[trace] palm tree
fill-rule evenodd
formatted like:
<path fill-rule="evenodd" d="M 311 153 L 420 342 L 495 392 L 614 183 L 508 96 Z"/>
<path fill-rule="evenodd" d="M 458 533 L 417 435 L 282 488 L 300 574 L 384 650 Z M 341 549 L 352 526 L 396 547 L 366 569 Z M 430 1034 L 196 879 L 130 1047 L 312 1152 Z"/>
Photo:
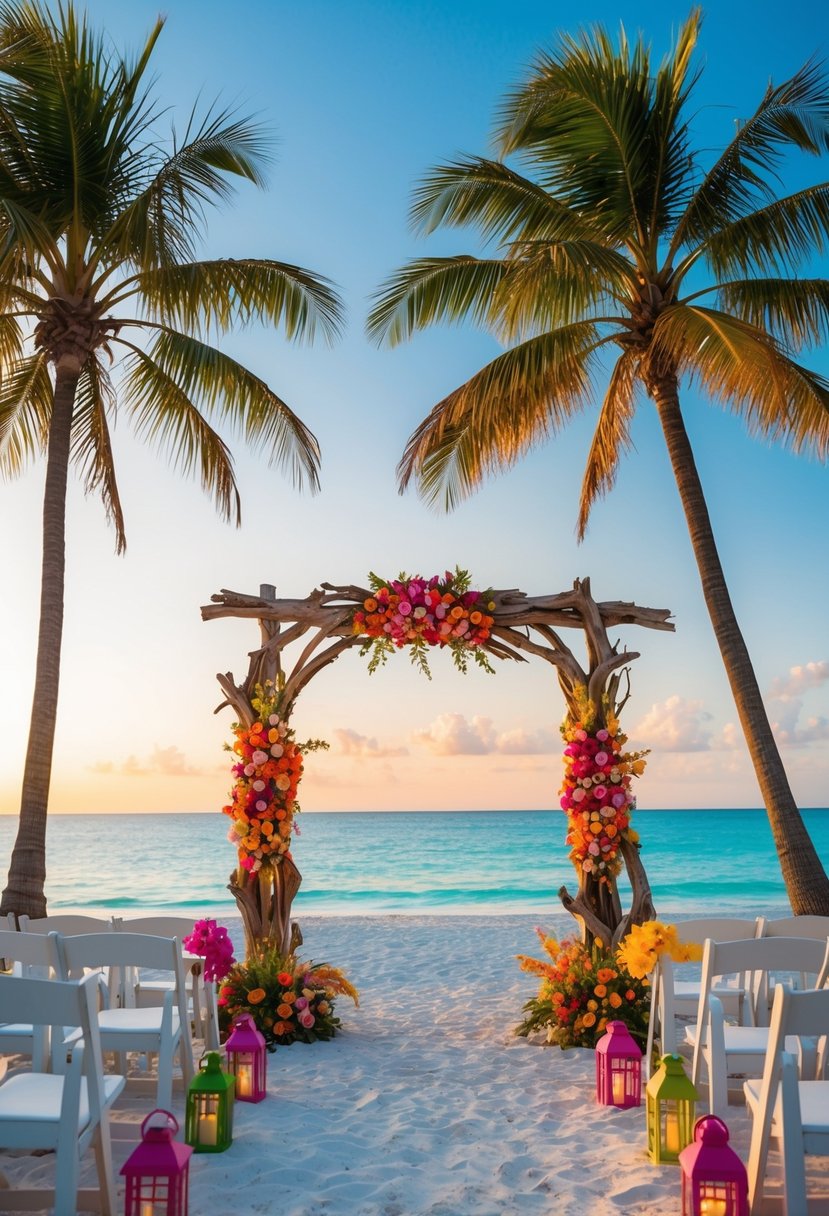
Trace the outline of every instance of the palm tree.
<path fill-rule="evenodd" d="M 196 474 L 224 520 L 240 522 L 240 501 L 229 447 L 213 423 L 223 423 L 292 474 L 296 484 L 317 485 L 319 451 L 313 435 L 268 385 L 214 344 L 216 336 L 252 321 L 283 325 L 289 337 L 334 336 L 342 306 L 328 282 L 299 267 L 259 258 L 197 261 L 207 208 L 231 198 L 233 178 L 263 185 L 269 139 L 260 124 L 214 108 L 200 121 L 193 116 L 182 138 L 166 148 L 157 133 L 159 112 L 143 81 L 163 23 L 159 19 L 135 60 L 119 56 L 67 5 L 56 18 L 38 3 L 1 3 L 0 10 L 0 464 L 4 476 L 17 476 L 35 454 L 46 453 L 41 602 L 33 709 L 23 781 L 19 828 L 1 911 L 44 915 L 45 830 L 57 706 L 64 595 L 65 498 L 69 465 L 76 467 L 87 492 L 98 492 L 115 529 L 117 552 L 125 549 L 124 522 L 113 461 L 110 430 L 117 403 L 139 436 L 165 451 L 182 470 Z"/>
<path fill-rule="evenodd" d="M 578 522 L 580 540 L 593 502 L 612 488 L 621 456 L 630 445 L 631 419 L 643 389 L 657 410 L 683 506 L 707 605 L 772 828 L 794 912 L 829 914 L 829 885 L 791 793 L 728 593 L 680 405 L 679 382 L 693 382 L 743 416 L 752 432 L 824 458 L 829 450 L 829 382 L 796 362 L 797 350 L 829 333 L 829 282 L 795 276 L 808 257 L 829 244 L 829 185 L 824 183 L 778 198 L 776 169 L 787 150 L 819 154 L 829 147 L 829 82 L 813 62 L 778 87 L 769 87 L 757 109 L 708 168 L 692 149 L 686 103 L 696 79 L 691 67 L 701 16 L 695 10 L 679 33 L 674 49 L 657 69 L 640 37 L 632 46 L 622 34 L 617 48 L 602 28 L 562 39 L 553 53 L 539 55 L 528 79 L 503 103 L 496 138 L 500 160 L 467 156 L 433 169 L 416 191 L 412 220 L 422 231 L 471 224 L 495 247 L 495 257 L 465 256 L 417 259 L 394 274 L 379 291 L 368 323 L 371 336 L 393 344 L 434 323 L 470 318 L 492 330 L 508 349 L 435 406 L 410 438 L 399 468 L 401 490 L 414 478 L 425 500 L 452 508 L 492 471 L 510 466 L 533 445 L 551 436 L 592 402 L 593 377 L 615 351 L 584 474 Z M 527 175 L 504 162 L 516 153 Z"/>

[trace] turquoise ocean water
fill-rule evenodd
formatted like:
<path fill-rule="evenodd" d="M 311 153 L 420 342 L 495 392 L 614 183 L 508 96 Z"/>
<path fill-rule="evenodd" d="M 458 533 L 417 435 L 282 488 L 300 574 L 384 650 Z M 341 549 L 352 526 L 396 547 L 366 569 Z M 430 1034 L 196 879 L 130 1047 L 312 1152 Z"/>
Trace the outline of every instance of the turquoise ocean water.
<path fill-rule="evenodd" d="M 304 881 L 294 906 L 297 914 L 359 915 L 531 913 L 540 917 L 561 911 L 556 894 L 562 883 L 574 887 L 574 873 L 564 844 L 565 820 L 562 812 L 309 813 L 299 817 L 301 832 L 292 849 Z M 236 856 L 226 839 L 227 820 L 220 814 L 147 814 L 52 815 L 47 837 L 47 896 L 51 912 L 69 909 L 135 910 L 145 908 L 232 915 L 236 908 L 225 887 Z M 658 916 L 700 914 L 786 914 L 788 905 L 765 813 L 758 810 L 709 810 L 701 811 L 639 811 L 635 817 Z M 829 866 L 829 809 L 804 811 L 804 819 L 825 866 Z M 0 865 L 4 882 L 17 825 L 16 816 L 0 816 Z"/>

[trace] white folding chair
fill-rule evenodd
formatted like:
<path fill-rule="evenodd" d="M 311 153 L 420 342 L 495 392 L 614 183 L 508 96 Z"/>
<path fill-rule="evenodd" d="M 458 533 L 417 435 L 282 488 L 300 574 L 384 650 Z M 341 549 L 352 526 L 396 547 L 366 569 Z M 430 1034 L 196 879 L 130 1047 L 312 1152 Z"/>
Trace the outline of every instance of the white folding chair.
<path fill-rule="evenodd" d="M 113 918 L 104 918 L 80 914 L 67 913 L 51 915 L 43 918 L 31 919 L 23 913 L 18 918 L 18 927 L 22 932 L 39 933 L 57 932 L 67 936 L 89 933 L 109 932 L 113 930 Z"/>
<path fill-rule="evenodd" d="M 829 1030 L 829 990 L 795 991 L 780 983 L 775 988 L 769 1039 L 762 1080 L 749 1080 L 744 1083 L 746 1102 L 753 1120 L 748 1169 L 750 1211 L 759 1212 L 763 1203 L 769 1149 L 772 1143 L 780 1151 L 782 1160 L 784 1212 L 789 1216 L 800 1216 L 808 1211 L 804 1155 L 829 1155 L 829 1081 L 823 1079 L 825 1068 L 826 1035 Z M 803 1040 L 813 1036 L 820 1040 L 820 1050 L 816 1053 L 802 1049 Z M 803 1063 L 802 1076 L 798 1077 L 798 1057 Z"/>
<path fill-rule="evenodd" d="M 0 928 L 0 959 L 4 960 L 13 977 L 50 979 L 63 978 L 57 943 L 58 935 L 54 932 L 46 935 L 26 934 L 5 928 Z M 0 1052 L 31 1055 L 33 1070 L 42 1072 L 47 1070 L 49 1042 L 47 1025 L 43 1024 L 8 1022 L 0 1013 Z"/>
<path fill-rule="evenodd" d="M 769 973 L 775 973 L 779 981 L 793 973 L 803 973 L 813 978 L 816 989 L 822 987 L 829 974 L 829 943 L 812 939 L 760 938 L 719 944 L 708 938 L 705 945 L 700 999 L 696 1023 L 686 1027 L 686 1041 L 693 1049 L 693 1080 L 698 1089 L 706 1083 L 710 1113 L 725 1117 L 728 1103 L 728 1079 L 729 1075 L 758 1076 L 762 1070 L 769 1038 L 765 1004 Z M 712 992 L 714 979 L 734 974 L 747 974 L 752 978 L 745 1000 L 754 1003 L 754 1016 L 752 1025 L 727 1025 L 722 1002 Z"/>
<path fill-rule="evenodd" d="M 677 1053 L 676 1016 L 692 1016 L 697 1012 L 700 995 L 700 977 L 676 980 L 672 960 L 666 957 L 659 961 L 651 977 L 651 1009 L 645 1058 L 647 1072 L 653 1056 L 654 1039 L 658 1031 L 660 1043 L 660 1055 Z M 699 918 L 675 923 L 678 940 L 684 944 L 702 944 L 709 938 L 715 941 L 730 941 L 757 936 L 762 922 L 759 918 L 750 919 L 732 918 Z M 713 991 L 723 1002 L 727 1012 L 741 1020 L 745 991 L 744 983 L 736 981 L 729 985 L 717 985 Z"/>
<path fill-rule="evenodd" d="M 52 1028 L 52 1040 L 62 1040 L 63 1026 L 78 1027 L 74 1043 L 54 1053 L 55 1070 L 51 1075 L 37 1071 L 9 1074 L 0 1085 L 0 1142 L 6 1149 L 55 1150 L 55 1189 L 3 1190 L 0 1206 L 4 1210 L 30 1210 L 53 1205 L 55 1216 L 75 1216 L 76 1211 L 92 1207 L 112 1216 L 115 1203 L 108 1116 L 110 1107 L 124 1087 L 124 1077 L 103 1075 L 101 1049 L 95 1016 L 96 984 L 94 977 L 72 982 L 0 976 L 0 1016 L 19 1022 Z M 80 1162 L 90 1142 L 95 1150 L 99 1187 L 98 1192 L 79 1191 Z"/>
<path fill-rule="evenodd" d="M 129 995 L 122 990 L 109 992 L 109 1004 L 97 1013 L 102 1049 L 122 1055 L 129 1052 L 158 1054 L 157 1105 L 168 1110 L 172 1102 L 173 1062 L 177 1055 L 186 1088 L 193 1076 L 193 1058 L 181 952 L 178 940 L 120 932 L 63 937 L 59 937 L 58 946 L 65 971 L 73 975 L 84 969 L 107 968 L 125 977 L 131 968 L 145 968 L 171 973 L 174 986 L 165 993 L 161 1006 L 138 1008 L 129 1006 Z"/>
<path fill-rule="evenodd" d="M 204 980 L 204 961 L 202 957 L 184 952 L 185 980 L 187 994 L 191 1004 L 195 1037 L 203 1039 L 206 1050 L 219 1050 L 219 1035 L 216 984 Z M 115 930 L 169 938 L 174 937 L 181 941 L 193 932 L 194 922 L 188 918 L 171 916 L 150 916 L 133 918 L 112 918 Z M 138 975 L 133 982 L 134 1004 L 139 1007 L 162 1004 L 165 992 L 171 988 L 172 980 L 152 979 Z"/>

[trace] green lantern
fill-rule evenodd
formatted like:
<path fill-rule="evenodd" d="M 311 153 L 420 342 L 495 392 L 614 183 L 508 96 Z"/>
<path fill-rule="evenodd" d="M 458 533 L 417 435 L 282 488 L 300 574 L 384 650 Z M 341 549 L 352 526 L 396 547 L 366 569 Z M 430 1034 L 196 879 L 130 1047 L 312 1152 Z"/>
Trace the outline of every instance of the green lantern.
<path fill-rule="evenodd" d="M 219 1052 L 208 1052 L 200 1062 L 199 1068 L 188 1089 L 186 1105 L 185 1142 L 193 1147 L 195 1152 L 222 1152 L 232 1144 L 232 1128 L 235 1082 L 234 1076 L 222 1071 Z"/>
<path fill-rule="evenodd" d="M 678 1163 L 680 1152 L 693 1141 L 693 1131 L 695 1120 L 695 1104 L 698 1098 L 696 1089 L 684 1070 L 682 1057 L 674 1054 L 663 1056 L 659 1067 L 647 1084 L 646 1097 L 648 1152 L 650 1160 L 655 1164 Z"/>

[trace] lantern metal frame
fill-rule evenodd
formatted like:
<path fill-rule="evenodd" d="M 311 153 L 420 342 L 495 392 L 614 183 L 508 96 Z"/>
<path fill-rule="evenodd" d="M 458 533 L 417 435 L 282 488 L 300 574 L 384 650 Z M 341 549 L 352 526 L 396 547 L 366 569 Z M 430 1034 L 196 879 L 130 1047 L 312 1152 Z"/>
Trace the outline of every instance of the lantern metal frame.
<path fill-rule="evenodd" d="M 158 1108 L 146 1116 L 141 1125 L 141 1141 L 121 1168 L 120 1173 L 125 1179 L 125 1216 L 189 1216 L 189 1164 L 194 1148 L 173 1140 L 179 1129 L 179 1122 L 171 1112 Z M 164 1116 L 164 1126 L 152 1126 L 151 1121 L 157 1116 Z"/>
<path fill-rule="evenodd" d="M 267 1052 L 265 1040 L 250 1014 L 242 1013 L 234 1020 L 232 1030 L 225 1043 L 225 1050 L 229 1072 L 235 1077 L 235 1096 L 236 1100 L 257 1103 L 267 1097 Z"/>
<path fill-rule="evenodd" d="M 596 1071 L 596 1096 L 598 1104 L 625 1109 L 638 1106 L 641 1102 L 642 1053 L 623 1021 L 614 1020 L 608 1023 L 605 1034 L 597 1043 L 595 1049 Z"/>
<path fill-rule="evenodd" d="M 648 1082 L 646 1089 L 646 1108 L 648 1151 L 649 1160 L 655 1164 L 678 1163 L 680 1152 L 692 1142 L 695 1123 L 695 1110 L 698 1094 L 692 1082 L 685 1073 L 682 1058 L 675 1054 L 663 1056 L 658 1069 Z"/>
<path fill-rule="evenodd" d="M 221 1069 L 221 1058 L 218 1052 L 209 1052 L 200 1060 L 199 1068 L 188 1089 L 186 1103 L 185 1126 L 185 1140 L 197 1153 L 225 1151 L 232 1144 L 235 1078 Z"/>
<path fill-rule="evenodd" d="M 746 1167 L 738 1155 L 730 1146 L 728 1128 L 725 1122 L 712 1114 L 699 1119 L 694 1126 L 692 1142 L 680 1153 L 680 1165 L 682 1170 L 681 1203 L 682 1216 L 749 1216 L 748 1181 Z"/>

